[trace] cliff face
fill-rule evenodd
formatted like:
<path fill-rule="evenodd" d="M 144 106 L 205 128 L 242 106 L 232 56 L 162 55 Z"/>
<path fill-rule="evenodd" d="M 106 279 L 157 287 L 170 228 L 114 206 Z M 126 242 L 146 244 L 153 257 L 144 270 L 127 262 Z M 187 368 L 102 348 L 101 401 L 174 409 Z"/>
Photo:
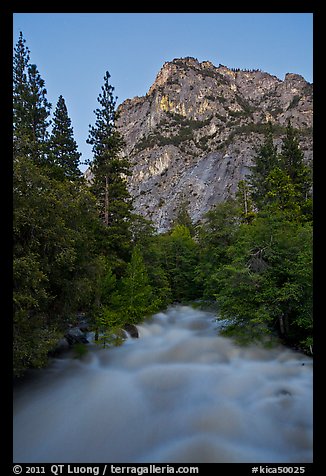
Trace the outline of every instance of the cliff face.
<path fill-rule="evenodd" d="M 133 167 L 133 174 L 129 181 L 129 188 L 134 200 L 135 211 L 152 220 L 160 232 L 169 228 L 181 204 L 186 204 L 191 217 L 195 223 L 215 204 L 225 199 L 236 191 L 238 181 L 244 178 L 248 173 L 256 147 L 260 144 L 268 121 L 276 125 L 277 140 L 280 144 L 288 118 L 294 127 L 300 130 L 300 144 L 307 160 L 312 161 L 312 124 L 313 120 L 312 87 L 302 76 L 290 73 L 286 75 L 283 81 L 265 72 L 259 71 L 232 70 L 222 65 L 215 67 L 210 61 L 200 62 L 193 58 L 184 58 L 165 63 L 146 96 L 126 100 L 119 108 L 120 116 L 119 123 L 120 131 L 126 142 L 124 154 L 129 157 Z"/>

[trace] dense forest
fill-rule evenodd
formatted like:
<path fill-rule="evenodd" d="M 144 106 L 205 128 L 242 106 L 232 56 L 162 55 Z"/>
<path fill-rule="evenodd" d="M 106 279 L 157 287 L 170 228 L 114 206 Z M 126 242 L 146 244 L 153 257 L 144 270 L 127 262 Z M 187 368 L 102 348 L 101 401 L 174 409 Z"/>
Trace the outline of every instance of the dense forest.
<path fill-rule="evenodd" d="M 107 343 L 127 323 L 137 324 L 150 315 L 174 302 L 197 302 L 216 303 L 219 317 L 229 321 L 224 333 L 247 342 L 269 340 L 269 336 L 277 336 L 285 343 L 312 354 L 312 171 L 305 163 L 295 130 L 289 122 L 280 148 L 275 145 L 272 124 L 268 128 L 261 146 L 257 149 L 250 176 L 239 183 L 237 194 L 212 209 L 201 223 L 194 225 L 190 219 L 185 205 L 181 208 L 171 230 L 164 234 L 157 234 L 151 222 L 133 212 L 132 200 L 127 187 L 127 177 L 132 173 L 129 161 L 121 153 L 125 144 L 116 126 L 118 114 L 110 74 L 106 71 L 98 100 L 94 124 L 90 127 L 88 141 L 92 146 L 93 159 L 89 162 L 93 175 L 93 181 L 87 184 L 79 169 L 81 156 L 73 135 L 73 129 L 64 97 L 60 96 L 52 116 L 44 81 L 37 68 L 30 60 L 30 52 L 21 33 L 14 49 L 13 76 L 14 261 L 13 366 L 14 376 L 20 376 L 29 368 L 46 366 L 49 353 L 79 312 L 86 313 L 93 327 Z"/>

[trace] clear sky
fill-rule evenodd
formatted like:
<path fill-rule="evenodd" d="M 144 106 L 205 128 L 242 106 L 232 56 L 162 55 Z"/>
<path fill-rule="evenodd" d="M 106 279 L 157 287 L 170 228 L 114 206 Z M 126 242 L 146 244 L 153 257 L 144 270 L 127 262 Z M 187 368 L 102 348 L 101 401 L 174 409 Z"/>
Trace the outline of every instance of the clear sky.
<path fill-rule="evenodd" d="M 86 144 L 90 124 L 95 122 L 94 110 L 98 105 L 97 98 L 102 86 L 105 72 L 109 70 L 112 85 L 118 98 L 117 104 L 128 98 L 145 95 L 163 64 L 176 58 L 191 56 L 201 61 L 208 60 L 217 66 L 221 63 L 231 68 L 258 68 L 283 79 L 287 72 L 301 74 L 308 82 L 313 82 L 313 13 L 13 13 L 14 46 L 21 30 L 31 53 L 31 62 L 36 64 L 47 88 L 48 96 L 54 111 L 59 96 L 63 94 L 74 129 L 74 136 L 83 160 L 92 158 L 91 147 Z"/>

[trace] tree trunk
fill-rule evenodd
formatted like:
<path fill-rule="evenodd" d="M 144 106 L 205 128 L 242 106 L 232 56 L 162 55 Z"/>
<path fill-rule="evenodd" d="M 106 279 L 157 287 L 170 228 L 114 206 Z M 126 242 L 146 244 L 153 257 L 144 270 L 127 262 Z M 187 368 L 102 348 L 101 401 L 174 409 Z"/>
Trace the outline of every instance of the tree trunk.
<path fill-rule="evenodd" d="M 285 330 L 283 316 L 282 314 L 279 318 L 279 322 L 281 335 L 284 335 L 285 334 Z"/>
<path fill-rule="evenodd" d="M 247 193 L 246 189 L 244 187 L 244 201 L 245 213 L 245 217 L 247 216 L 248 212 L 248 208 Z"/>
<path fill-rule="evenodd" d="M 107 227 L 109 223 L 109 189 L 108 182 L 108 178 L 106 175 L 105 180 L 105 199 L 104 218 L 104 222 Z"/>

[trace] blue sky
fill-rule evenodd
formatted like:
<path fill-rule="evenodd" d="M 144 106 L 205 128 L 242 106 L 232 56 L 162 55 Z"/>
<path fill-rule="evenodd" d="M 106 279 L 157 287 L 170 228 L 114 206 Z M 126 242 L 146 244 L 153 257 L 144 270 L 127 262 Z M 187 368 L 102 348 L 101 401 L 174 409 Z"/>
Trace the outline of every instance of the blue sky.
<path fill-rule="evenodd" d="M 13 44 L 17 43 L 19 31 L 22 31 L 31 52 L 31 62 L 36 64 L 48 91 L 48 99 L 55 108 L 59 95 L 64 96 L 74 130 L 74 135 L 83 160 L 92 158 L 91 147 L 86 144 L 89 127 L 95 120 L 94 110 L 98 105 L 97 98 L 102 86 L 104 74 L 108 70 L 119 103 L 128 98 L 145 95 L 163 64 L 179 57 L 192 56 L 201 61 L 208 60 L 217 66 L 221 63 L 231 68 L 258 68 L 282 79 L 287 72 L 300 73 L 308 82 L 313 82 L 313 13 L 13 13 Z"/>

